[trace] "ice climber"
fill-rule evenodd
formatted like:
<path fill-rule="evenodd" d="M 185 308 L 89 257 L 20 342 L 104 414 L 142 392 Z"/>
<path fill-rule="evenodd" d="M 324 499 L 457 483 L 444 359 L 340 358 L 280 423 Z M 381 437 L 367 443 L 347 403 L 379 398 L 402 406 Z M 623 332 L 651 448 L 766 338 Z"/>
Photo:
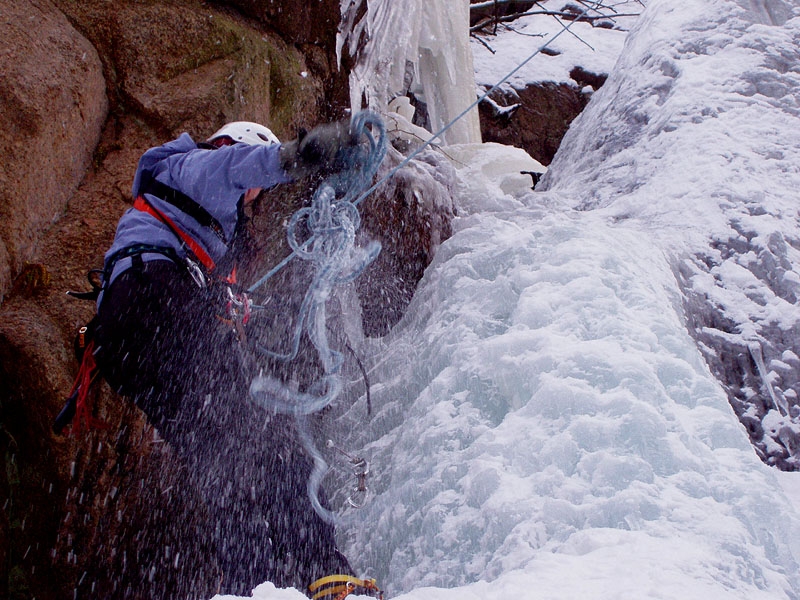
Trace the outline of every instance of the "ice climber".
<path fill-rule="evenodd" d="M 261 413 L 248 398 L 248 389 L 252 376 L 247 353 L 233 329 L 220 317 L 231 298 L 227 282 L 235 268 L 238 241 L 243 223 L 243 208 L 263 190 L 331 168 L 338 151 L 356 142 L 344 121 L 320 126 L 302 137 L 282 145 L 269 129 L 256 123 L 236 122 L 227 124 L 201 144 L 186 134 L 142 154 L 133 183 L 134 205 L 120 218 L 113 243 L 104 258 L 104 288 L 99 297 L 94 338 L 98 368 L 114 389 L 133 400 L 182 459 L 192 485 L 207 502 L 212 522 L 208 526 L 223 573 L 221 592 L 247 594 L 263 580 L 304 590 L 317 579 L 332 574 L 352 575 L 350 565 L 335 545 L 333 527 L 317 517 L 305 492 L 312 464 L 295 438 L 291 420 Z"/>

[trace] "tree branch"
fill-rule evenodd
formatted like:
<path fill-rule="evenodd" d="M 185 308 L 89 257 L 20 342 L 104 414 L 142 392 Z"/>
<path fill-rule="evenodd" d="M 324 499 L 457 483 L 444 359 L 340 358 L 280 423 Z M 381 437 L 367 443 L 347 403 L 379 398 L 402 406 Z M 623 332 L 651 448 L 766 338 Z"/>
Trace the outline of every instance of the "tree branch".
<path fill-rule="evenodd" d="M 484 21 L 470 28 L 471 33 L 482 29 L 488 25 L 499 23 L 512 21 L 524 16 L 541 15 L 552 16 L 569 20 L 587 21 L 591 24 L 595 21 L 607 19 L 612 19 L 607 15 L 581 15 L 570 12 L 556 11 L 529 11 L 503 16 L 493 17 L 489 17 Z M 639 16 L 639 13 L 616 13 L 613 18 Z M 498 2 L 509 2 L 514 0 L 498 0 Z"/>

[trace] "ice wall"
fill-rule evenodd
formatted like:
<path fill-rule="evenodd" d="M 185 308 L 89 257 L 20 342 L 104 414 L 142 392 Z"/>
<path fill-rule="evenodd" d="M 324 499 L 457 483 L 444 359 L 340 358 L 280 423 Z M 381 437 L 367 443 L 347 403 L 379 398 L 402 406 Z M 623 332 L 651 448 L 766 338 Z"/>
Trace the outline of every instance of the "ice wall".
<path fill-rule="evenodd" d="M 778 472 L 759 461 L 700 347 L 687 331 L 686 297 L 676 271 L 689 263 L 690 285 L 743 327 L 717 331 L 726 340 L 757 332 L 752 324 L 788 326 L 774 342 L 796 340 L 797 302 L 780 296 L 797 281 L 797 191 L 800 181 L 793 159 L 798 149 L 798 18 L 772 25 L 749 2 L 728 0 L 650 0 L 614 72 L 573 127 L 547 178 L 550 191 L 516 194 L 476 182 L 476 161 L 492 165 L 489 180 L 509 161 L 494 154 L 455 162 L 466 180 L 458 195 L 456 234 L 442 245 L 403 321 L 370 357 L 374 416 L 365 426 L 363 402 L 348 415 L 348 444 L 373 460 L 373 499 L 351 522 L 347 550 L 359 569 L 370 568 L 391 590 L 408 591 L 409 598 L 434 596 L 419 586 L 481 586 L 481 598 L 505 598 L 508 581 L 520 581 L 518 597 L 643 598 L 798 598 L 798 513 L 779 488 Z M 792 375 L 794 353 L 767 356 L 776 377 Z"/>
<path fill-rule="evenodd" d="M 793 599 L 797 593 L 798 521 L 769 468 L 760 463 L 684 325 L 671 264 L 648 231 L 614 225 L 598 213 L 570 211 L 558 193 L 515 195 L 508 185 L 514 156 L 494 146 L 469 156 L 457 147 L 454 156 L 466 178 L 458 196 L 461 219 L 456 234 L 442 245 L 404 319 L 386 340 L 386 350 L 370 353 L 374 417 L 365 425 L 362 402 L 341 422 L 351 437 L 345 444 L 371 460 L 373 496 L 362 510 L 349 512 L 347 553 L 359 569 L 368 569 L 393 592 L 406 591 L 409 598 L 436 597 L 421 585 L 446 588 L 476 584 L 475 598 L 541 597 L 598 599 L 679 598 Z"/>
<path fill-rule="evenodd" d="M 800 25 L 798 3 L 780 1 L 721 0 L 678 5 L 654 1 L 639 21 L 636 34 L 629 38 L 615 70 L 571 128 L 540 186 L 566 193 L 580 210 L 601 211 L 609 218 L 650 229 L 670 250 L 684 296 L 688 327 L 726 391 L 761 458 L 785 470 L 800 470 L 800 228 L 796 191 L 800 186 L 796 158 L 800 150 Z"/>
<path fill-rule="evenodd" d="M 339 57 L 345 48 L 356 61 L 350 77 L 351 109 L 369 108 L 383 114 L 387 112 L 389 102 L 395 97 L 411 93 L 427 104 L 431 132 L 438 131 L 476 100 L 473 63 L 469 40 L 469 0 L 374 0 L 366 2 L 366 11 L 359 19 L 365 0 L 342 0 L 342 21 L 338 38 Z M 476 107 L 444 134 L 443 139 L 446 143 L 480 142 L 480 128 Z"/>

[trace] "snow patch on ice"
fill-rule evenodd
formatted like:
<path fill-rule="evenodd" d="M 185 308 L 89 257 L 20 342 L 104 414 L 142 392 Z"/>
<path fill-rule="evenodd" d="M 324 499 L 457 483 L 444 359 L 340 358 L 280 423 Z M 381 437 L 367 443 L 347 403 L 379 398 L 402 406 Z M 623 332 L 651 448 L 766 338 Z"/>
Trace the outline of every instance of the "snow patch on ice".
<path fill-rule="evenodd" d="M 533 53 L 547 42 L 547 52 L 538 54 L 512 77 L 506 84 L 507 89 L 521 88 L 535 82 L 571 82 L 570 73 L 577 65 L 594 74 L 609 74 L 621 52 L 629 28 L 636 22 L 637 16 L 621 17 L 614 20 L 616 29 L 595 28 L 588 22 L 572 22 L 545 15 L 530 15 L 519 19 L 510 24 L 511 30 L 504 26 L 499 27 L 500 35 L 482 35 L 473 39 L 471 43 L 475 66 L 476 82 L 483 87 L 493 86 L 503 76 L 517 68 L 521 61 Z M 642 5 L 634 0 L 612 3 L 617 14 L 637 15 L 643 11 Z M 539 3 L 530 12 L 545 10 L 558 13 L 567 3 L 560 0 L 547 0 Z M 570 27 L 569 32 L 559 35 L 554 41 L 549 42 L 566 27 Z"/>
<path fill-rule="evenodd" d="M 680 5 L 652 1 L 631 34 L 612 75 L 572 126 L 540 187 L 559 191 L 573 200 L 575 209 L 599 211 L 610 220 L 651 231 L 671 257 L 686 297 L 689 326 L 700 343 L 716 376 L 721 380 L 764 460 L 790 470 L 800 468 L 800 370 L 794 365 L 777 363 L 785 352 L 800 353 L 800 287 L 800 221 L 795 200 L 800 178 L 794 159 L 800 146 L 800 19 L 774 18 L 764 25 L 764 14 L 788 14 L 788 4 L 723 1 Z M 785 424 L 773 433 L 761 421 L 771 408 L 784 412 Z"/>

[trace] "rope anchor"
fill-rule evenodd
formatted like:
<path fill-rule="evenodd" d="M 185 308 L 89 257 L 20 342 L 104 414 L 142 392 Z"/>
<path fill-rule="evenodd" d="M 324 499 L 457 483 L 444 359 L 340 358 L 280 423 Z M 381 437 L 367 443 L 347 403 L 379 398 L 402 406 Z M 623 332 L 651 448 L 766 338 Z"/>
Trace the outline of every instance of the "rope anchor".
<path fill-rule="evenodd" d="M 351 490 L 350 494 L 347 499 L 347 503 L 354 508 L 362 508 L 365 504 L 369 490 L 367 486 L 367 478 L 370 472 L 369 468 L 369 464 L 364 458 L 353 456 L 335 445 L 332 440 L 328 440 L 326 445 L 342 454 L 348 459 L 351 464 L 356 483 Z"/>

